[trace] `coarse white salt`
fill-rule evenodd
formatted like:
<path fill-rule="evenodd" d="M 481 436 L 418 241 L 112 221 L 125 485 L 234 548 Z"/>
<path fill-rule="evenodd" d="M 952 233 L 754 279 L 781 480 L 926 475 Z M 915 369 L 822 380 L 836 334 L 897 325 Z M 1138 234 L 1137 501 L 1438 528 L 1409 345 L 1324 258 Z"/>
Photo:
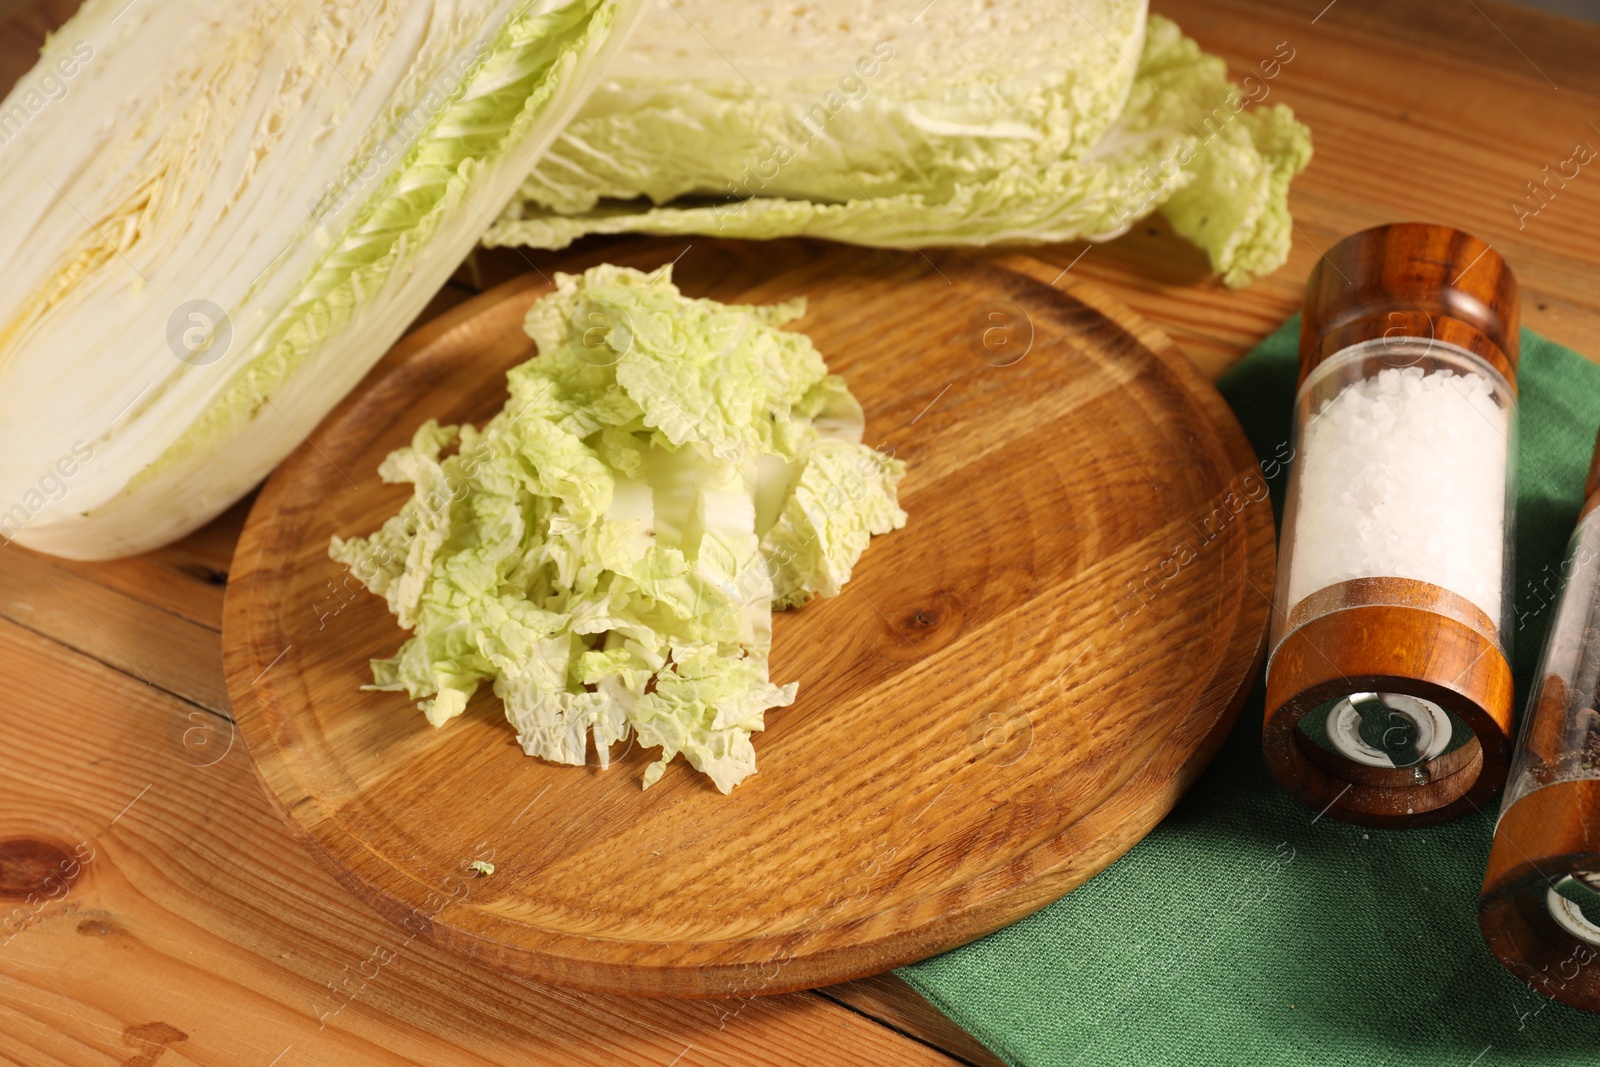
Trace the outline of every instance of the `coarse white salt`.
<path fill-rule="evenodd" d="M 1486 375 L 1411 367 L 1386 369 L 1349 385 L 1313 413 L 1303 431 L 1288 599 L 1290 610 L 1306 596 L 1328 586 L 1357 578 L 1396 577 L 1426 581 L 1469 599 L 1501 627 L 1506 480 L 1510 415 L 1496 400 L 1494 382 Z"/>

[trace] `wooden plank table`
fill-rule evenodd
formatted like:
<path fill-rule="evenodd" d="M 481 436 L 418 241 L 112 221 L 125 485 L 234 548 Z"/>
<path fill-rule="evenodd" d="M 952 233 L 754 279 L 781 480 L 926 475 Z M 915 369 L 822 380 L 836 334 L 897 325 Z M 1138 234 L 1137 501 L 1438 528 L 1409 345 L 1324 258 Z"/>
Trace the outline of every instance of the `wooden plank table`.
<path fill-rule="evenodd" d="M 227 1065 L 533 1063 L 996 1063 L 994 1058 L 892 976 L 746 1003 L 644 1001 L 543 988 L 461 963 L 381 922 L 304 853 L 271 810 L 234 735 L 221 673 L 219 626 L 223 587 L 248 500 L 185 541 L 136 559 L 79 565 L 0 546 L 0 868 L 0 913 L 15 917 L 18 934 L 0 933 L 0 1058 L 15 1064 Z M 1313 129 L 1317 154 L 1290 197 L 1297 235 L 1288 266 L 1244 291 L 1230 293 L 1206 275 L 1202 257 L 1153 220 L 1108 246 L 1052 246 L 1039 255 L 1096 281 L 1169 330 L 1206 372 L 1217 375 L 1296 308 L 1304 278 L 1321 250 L 1352 230 L 1413 217 L 1462 225 L 1493 243 L 1522 279 L 1525 323 L 1592 356 L 1600 355 L 1600 171 L 1551 185 L 1541 203 L 1526 188 L 1570 157 L 1577 141 L 1600 147 L 1600 29 L 1487 0 L 1295 0 L 1159 0 L 1154 4 L 1242 76 L 1286 41 L 1295 56 L 1270 84 L 1272 101 L 1289 103 Z M 0 86 L 27 70 L 42 33 L 71 12 L 73 0 L 0 1 Z M 549 257 L 504 251 L 476 254 L 423 317 Z M 78 853 L 75 881 L 30 904 L 26 898 L 52 866 Z"/>

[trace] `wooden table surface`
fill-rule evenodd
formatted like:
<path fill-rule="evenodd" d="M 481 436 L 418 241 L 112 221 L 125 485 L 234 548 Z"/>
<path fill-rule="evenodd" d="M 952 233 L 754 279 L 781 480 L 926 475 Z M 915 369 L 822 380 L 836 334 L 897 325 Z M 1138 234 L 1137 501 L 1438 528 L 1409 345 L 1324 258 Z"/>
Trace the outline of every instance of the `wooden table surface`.
<path fill-rule="evenodd" d="M 220 666 L 222 591 L 248 500 L 193 537 L 143 557 L 96 565 L 55 561 L 7 544 L 0 553 L 0 845 L 0 903 L 19 933 L 0 932 L 0 1058 L 16 1064 L 227 1065 L 533 1063 L 995 1063 L 990 1055 L 893 977 L 748 1002 L 655 1002 L 542 988 L 466 964 L 399 933 L 359 903 L 297 845 L 270 807 L 233 732 Z M 1289 265 L 1246 290 L 1231 293 L 1206 276 L 1202 257 L 1154 221 L 1107 246 L 1063 245 L 1040 255 L 1096 281 L 1167 329 L 1206 372 L 1215 376 L 1296 309 L 1303 280 L 1321 250 L 1357 228 L 1408 217 L 1452 223 L 1491 241 L 1521 278 L 1525 323 L 1592 356 L 1600 355 L 1600 171 L 1591 166 L 1533 201 L 1527 185 L 1555 171 L 1581 141 L 1600 148 L 1600 29 L 1488 0 L 1222 0 L 1159 0 L 1154 4 L 1241 76 L 1285 41 L 1295 52 L 1270 89 L 1313 128 L 1317 154 L 1291 194 L 1296 233 Z M 76 5 L 70 0 L 0 0 L 0 86 L 26 71 L 42 34 Z M 529 264 L 518 252 L 477 254 L 427 312 L 427 318 Z M 29 899 L 52 867 L 76 854 L 76 880 Z"/>

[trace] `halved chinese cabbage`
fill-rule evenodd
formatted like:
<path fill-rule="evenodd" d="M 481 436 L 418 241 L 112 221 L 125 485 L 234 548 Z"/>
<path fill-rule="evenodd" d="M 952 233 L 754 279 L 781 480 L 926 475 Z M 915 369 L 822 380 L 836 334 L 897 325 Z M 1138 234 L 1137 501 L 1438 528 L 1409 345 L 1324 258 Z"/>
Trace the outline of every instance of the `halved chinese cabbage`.
<path fill-rule="evenodd" d="M 634 0 L 430 0 L 366 3 L 343 0 L 89 0 L 47 43 L 38 64 L 0 105 L 0 436 L 0 534 L 60 556 L 99 558 L 138 552 L 181 535 L 215 515 L 256 483 L 354 385 L 439 289 L 585 95 L 636 9 Z"/>

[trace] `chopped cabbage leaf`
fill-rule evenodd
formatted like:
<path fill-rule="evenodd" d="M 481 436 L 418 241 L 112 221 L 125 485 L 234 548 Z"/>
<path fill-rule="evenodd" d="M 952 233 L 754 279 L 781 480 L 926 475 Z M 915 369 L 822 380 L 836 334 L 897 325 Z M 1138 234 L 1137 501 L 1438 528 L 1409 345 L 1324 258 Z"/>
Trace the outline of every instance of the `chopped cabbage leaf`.
<path fill-rule="evenodd" d="M 527 754 L 569 764 L 586 763 L 590 738 L 603 768 L 612 746 L 633 736 L 661 753 L 643 777 L 648 788 L 680 754 L 725 793 L 756 769 L 752 734 L 764 728 L 766 711 L 793 704 L 797 686 L 770 681 L 772 611 L 838 593 L 873 536 L 905 525 L 896 495 L 904 464 L 862 445 L 862 409 L 804 334 L 780 328 L 804 313 L 803 302 L 751 308 L 685 298 L 671 282 L 670 266 L 650 273 L 602 264 L 579 276 L 557 274 L 555 290 L 529 309 L 525 326 L 541 354 L 509 372 L 507 407 L 481 429 L 426 423 L 379 467 L 383 480 L 414 486 L 402 510 L 367 537 L 335 538 L 330 549 L 413 633 L 393 657 L 372 661 L 373 689 L 407 692 L 436 727 L 462 714 L 477 688 L 489 681 Z"/>

